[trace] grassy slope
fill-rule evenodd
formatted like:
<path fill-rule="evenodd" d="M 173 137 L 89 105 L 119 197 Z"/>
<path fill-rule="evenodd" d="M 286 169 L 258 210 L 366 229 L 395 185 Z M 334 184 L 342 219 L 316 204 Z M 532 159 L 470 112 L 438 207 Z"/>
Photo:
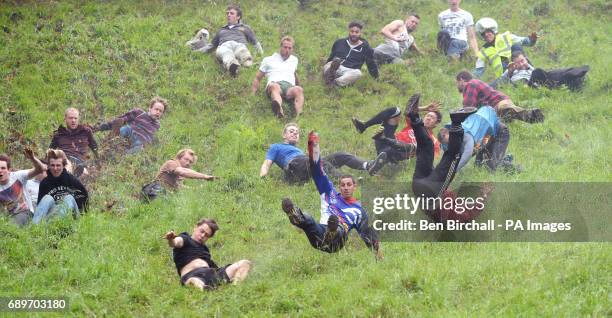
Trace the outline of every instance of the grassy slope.
<path fill-rule="evenodd" d="M 211 56 L 190 52 L 183 45 L 198 27 L 213 29 L 224 23 L 223 6 L 187 2 L 150 2 L 142 4 L 98 3 L 49 3 L 0 6 L 0 23 L 10 31 L 1 33 L 0 136 L 0 151 L 16 152 L 15 130 L 43 148 L 68 105 L 81 108 L 84 122 L 95 122 L 144 103 L 155 93 L 170 99 L 172 109 L 163 120 L 159 146 L 132 157 L 118 158 L 91 187 L 94 207 L 114 198 L 119 201 L 111 213 L 92 212 L 78 222 L 58 222 L 48 226 L 23 230 L 1 223 L 0 277 L 5 295 L 68 295 L 74 315 L 193 315 L 202 313 L 232 316 L 243 313 L 320 316 L 347 314 L 359 316 L 466 315 L 605 315 L 610 313 L 611 254 L 609 244 L 400 244 L 384 244 L 386 259 L 378 264 L 355 236 L 339 255 L 328 255 L 312 250 L 301 233 L 291 227 L 279 209 L 280 197 L 291 196 L 309 211 L 318 210 L 318 198 L 312 185 L 286 187 L 280 180 L 280 171 L 274 167 L 271 178 L 262 181 L 256 176 L 267 144 L 277 141 L 282 124 L 273 119 L 263 94 L 253 97 L 246 93 L 256 69 L 246 70 L 234 82 L 221 72 Z M 476 1 L 465 1 L 463 7 L 477 17 L 492 15 L 507 29 L 521 35 L 535 29 L 544 35 L 539 44 L 527 50 L 533 62 L 545 68 L 586 64 L 592 65 L 588 84 L 582 93 L 504 88 L 517 104 L 540 106 L 548 117 L 543 125 L 510 124 L 512 139 L 509 150 L 527 171 L 517 176 L 494 175 L 469 167 L 459 178 L 463 180 L 526 181 L 610 181 L 610 78 L 610 6 L 603 1 L 516 2 L 497 5 L 499 14 L 491 14 L 492 4 L 480 7 Z M 306 112 L 300 120 L 304 135 L 310 128 L 320 131 L 324 152 L 347 150 L 368 158 L 374 153 L 368 136 L 355 134 L 348 119 L 355 114 L 364 118 L 389 105 L 403 104 L 410 92 L 421 91 L 426 99 L 440 99 L 448 110 L 461 104 L 454 86 L 453 74 L 472 63 L 450 67 L 438 56 L 418 58 L 415 67 L 384 66 L 378 83 L 367 76 L 354 87 L 330 92 L 321 85 L 319 72 L 333 40 L 344 35 L 347 22 L 356 17 L 366 22 L 365 37 L 374 45 L 382 41 L 377 32 L 390 18 L 415 8 L 423 18 L 415 39 L 420 46 L 433 53 L 437 13 L 445 8 L 444 2 L 414 1 L 315 3 L 301 11 L 293 1 L 243 3 L 245 22 L 253 26 L 268 55 L 275 49 L 282 34 L 295 36 L 301 77 L 306 84 Z M 256 262 L 251 277 L 242 285 L 204 294 L 179 287 L 169 250 L 159 236 L 169 228 L 189 231 L 194 220 L 205 215 L 218 219 L 222 229 L 213 240 L 213 254 L 220 264 L 245 257 Z M 143 206 L 132 195 L 154 175 L 159 165 L 183 146 L 192 146 L 201 156 L 196 167 L 224 177 L 217 183 L 186 182 L 190 188 L 164 201 Z M 396 180 L 408 180 L 414 165 L 411 161 Z M 10 20 L 13 12 L 19 12 L 22 19 Z M 15 108 L 15 116 L 3 110 Z"/>

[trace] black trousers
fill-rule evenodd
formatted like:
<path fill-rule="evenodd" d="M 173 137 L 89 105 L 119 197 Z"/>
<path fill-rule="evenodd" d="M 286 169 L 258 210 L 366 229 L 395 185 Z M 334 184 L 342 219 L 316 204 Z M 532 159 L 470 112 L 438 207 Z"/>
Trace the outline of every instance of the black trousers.
<path fill-rule="evenodd" d="M 365 170 L 364 165 L 365 161 L 352 154 L 345 152 L 335 152 L 321 159 L 322 161 L 324 169 L 327 175 L 333 178 L 340 176 L 340 172 L 335 169 L 347 166 L 356 170 Z M 301 183 L 308 182 L 311 177 L 311 175 L 308 156 L 304 155 L 300 155 L 291 160 L 285 170 L 285 180 L 291 183 Z"/>
<path fill-rule="evenodd" d="M 429 137 L 425 128 L 422 122 L 416 123 L 412 121 L 412 125 L 415 135 L 417 141 L 416 164 L 412 185 L 415 196 L 423 196 L 426 198 L 435 198 L 440 197 L 447 188 L 454 177 L 461 154 L 461 150 L 464 132 L 460 125 L 451 127 L 449 134 L 449 140 L 448 147 L 437 166 L 433 168 L 434 156 L 434 146 L 433 142 Z"/>

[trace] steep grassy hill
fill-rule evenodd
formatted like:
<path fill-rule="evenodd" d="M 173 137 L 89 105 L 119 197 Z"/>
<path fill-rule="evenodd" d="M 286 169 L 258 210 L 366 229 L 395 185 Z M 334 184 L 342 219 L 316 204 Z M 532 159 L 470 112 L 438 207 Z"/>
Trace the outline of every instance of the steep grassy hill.
<path fill-rule="evenodd" d="M 105 163 L 88 184 L 92 197 L 90 212 L 77 221 L 63 220 L 46 225 L 20 229 L 5 221 L 0 221 L 0 296 L 66 296 L 71 316 L 342 316 L 605 316 L 611 313 L 610 295 L 612 251 L 608 243 L 383 243 L 385 261 L 377 262 L 356 235 L 339 254 L 330 255 L 313 250 L 302 233 L 292 227 L 280 209 L 280 199 L 287 196 L 318 217 L 319 201 L 314 185 L 290 186 L 283 182 L 280 169 L 273 167 L 270 178 L 260 179 L 258 173 L 268 144 L 279 141 L 284 122 L 274 119 L 264 93 L 252 97 L 249 90 L 257 68 L 243 69 L 236 80 L 223 73 L 211 55 L 191 52 L 184 44 L 202 26 L 213 32 L 225 22 L 225 1 L 176 1 L 116 2 L 50 1 L 36 2 L 8 1 L 0 3 L 0 151 L 14 155 L 16 168 L 25 166 L 20 150 L 29 143 L 42 155 L 67 106 L 79 107 L 83 123 L 96 123 L 135 107 L 144 107 L 150 98 L 159 94 L 170 101 L 170 110 L 163 118 L 157 144 L 134 156 L 115 154 L 116 142 L 99 133 Z M 243 21 L 253 27 L 268 56 L 277 49 L 280 37 L 288 33 L 296 39 L 295 53 L 300 59 L 299 73 L 306 93 L 305 113 L 299 118 L 304 142 L 307 131 L 315 129 L 320 133 L 323 152 L 348 151 L 368 159 L 376 155 L 369 134 L 358 135 L 350 123 L 351 116 L 365 118 L 390 105 L 404 105 L 410 93 L 421 92 L 425 101 L 442 100 L 445 112 L 458 107 L 462 100 L 453 83 L 457 71 L 474 68 L 471 60 L 453 66 L 435 52 L 438 13 L 448 7 L 445 1 L 308 1 L 303 7 L 296 1 L 242 1 Z M 546 69 L 587 64 L 592 68 L 585 88 L 579 92 L 506 86 L 502 89 L 519 105 L 542 108 L 547 118 L 543 124 L 510 123 L 510 152 L 525 169 L 520 175 L 492 174 L 470 165 L 456 178 L 460 181 L 602 182 L 606 186 L 612 179 L 610 163 L 612 47 L 609 42 L 612 8 L 607 1 L 466 1 L 461 5 L 477 19 L 486 15 L 497 19 L 501 29 L 523 35 L 535 30 L 542 36 L 535 47 L 526 49 L 532 62 Z M 364 37 L 374 46 L 383 41 L 378 30 L 407 11 L 416 11 L 422 18 L 415 40 L 428 55 L 416 58 L 414 66 L 383 66 L 378 82 L 366 74 L 354 87 L 330 91 L 321 81 L 321 70 L 334 40 L 347 35 L 346 24 L 355 18 L 365 22 Z M 254 261 L 252 273 L 243 284 L 205 293 L 180 287 L 169 248 L 160 236 L 168 230 L 190 231 L 194 222 L 203 215 L 217 219 L 221 229 L 210 242 L 215 261 L 222 264 L 245 258 Z M 143 205 L 137 198 L 141 186 L 153 178 L 161 164 L 187 145 L 200 155 L 195 169 L 221 176 L 216 182 L 187 181 L 188 188 L 163 200 Z M 415 167 L 412 159 L 391 179 L 408 183 Z M 358 174 L 370 186 L 385 178 Z"/>

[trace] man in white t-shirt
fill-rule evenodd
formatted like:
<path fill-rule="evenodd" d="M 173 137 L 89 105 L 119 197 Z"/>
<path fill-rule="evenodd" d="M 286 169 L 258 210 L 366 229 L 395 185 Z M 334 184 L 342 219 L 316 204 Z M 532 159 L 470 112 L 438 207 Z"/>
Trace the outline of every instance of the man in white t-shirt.
<path fill-rule="evenodd" d="M 451 61 L 459 59 L 471 46 L 471 48 L 475 57 L 479 51 L 474 29 L 474 23 L 472 15 L 468 12 L 459 8 L 461 0 L 449 0 L 449 9 L 441 12 L 438 16 L 438 20 L 441 30 L 438 34 L 438 48 L 444 52 Z"/>
<path fill-rule="evenodd" d="M 374 59 L 378 65 L 390 63 L 395 64 L 409 64 L 411 61 L 405 61 L 401 58 L 409 49 L 418 54 L 422 54 L 416 45 L 412 34 L 416 29 L 420 21 L 420 17 L 414 13 L 409 13 L 404 21 L 400 20 L 395 20 L 386 25 L 381 31 L 381 33 L 385 38 L 385 42 L 374 48 Z"/>
<path fill-rule="evenodd" d="M 296 114 L 297 117 L 302 111 L 304 100 L 303 89 L 299 86 L 299 82 L 296 71 L 298 64 L 298 58 L 292 55 L 294 44 L 293 37 L 286 36 L 281 39 L 280 48 L 280 52 L 264 58 L 253 82 L 252 87 L 252 93 L 255 94 L 259 87 L 261 79 L 266 75 L 268 80 L 266 87 L 266 91 L 272 102 L 272 109 L 275 115 L 280 118 L 284 117 L 284 113 L 282 107 L 283 98 L 286 100 L 293 100 Z"/>
<path fill-rule="evenodd" d="M 25 189 L 26 181 L 43 172 L 43 165 L 41 161 L 34 156 L 33 151 L 28 148 L 24 150 L 25 157 L 33 163 L 33 168 L 28 170 L 10 171 L 11 167 L 11 158 L 4 154 L 0 155 L 0 204 L 13 222 L 20 226 L 26 225 L 32 217 L 33 209 L 31 200 Z"/>

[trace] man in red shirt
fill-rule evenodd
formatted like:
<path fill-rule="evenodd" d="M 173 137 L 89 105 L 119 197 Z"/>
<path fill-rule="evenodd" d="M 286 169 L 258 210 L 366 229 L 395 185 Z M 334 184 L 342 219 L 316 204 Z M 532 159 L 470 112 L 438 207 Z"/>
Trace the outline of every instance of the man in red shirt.
<path fill-rule="evenodd" d="M 364 122 L 356 118 L 352 119 L 354 125 L 358 132 L 362 133 L 371 126 L 376 125 L 383 125 L 378 128 L 373 137 L 377 153 L 386 152 L 388 160 L 394 163 L 414 156 L 416 152 L 416 139 L 409 118 L 405 113 L 405 118 L 406 126 L 400 131 L 396 133 L 400 120 L 401 111 L 399 107 L 390 107 L 377 114 L 369 120 Z M 433 102 L 428 105 L 417 108 L 420 111 L 426 113 L 423 120 L 426 129 L 430 138 L 434 144 L 434 150 L 436 157 L 440 152 L 440 144 L 433 133 L 433 129 L 441 122 L 442 114 L 438 111 L 440 104 L 439 102 Z"/>
<path fill-rule="evenodd" d="M 463 94 L 463 107 L 478 107 L 486 105 L 493 107 L 501 119 L 507 120 L 518 119 L 530 123 L 543 122 L 544 116 L 540 109 L 535 108 L 527 110 L 517 106 L 504 94 L 494 89 L 486 83 L 477 79 L 473 79 L 472 74 L 467 71 L 461 71 L 456 77 L 456 85 L 459 92 Z"/>

